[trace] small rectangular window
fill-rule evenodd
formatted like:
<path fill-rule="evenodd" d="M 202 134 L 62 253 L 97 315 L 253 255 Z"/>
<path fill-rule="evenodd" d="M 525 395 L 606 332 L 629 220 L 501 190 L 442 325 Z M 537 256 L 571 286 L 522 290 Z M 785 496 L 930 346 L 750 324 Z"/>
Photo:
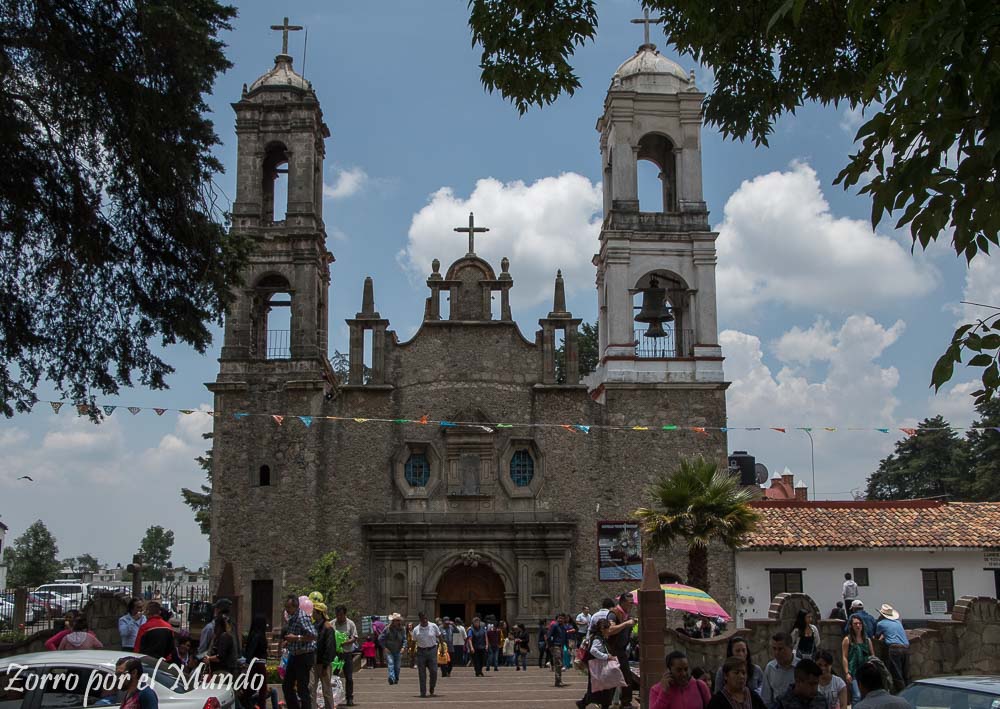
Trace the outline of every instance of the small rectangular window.
<path fill-rule="evenodd" d="M 862 586 L 869 586 L 869 568 L 853 568 L 853 578 L 859 587 Z"/>
<path fill-rule="evenodd" d="M 803 593 L 802 569 L 769 569 L 771 598 L 781 593 Z"/>
<path fill-rule="evenodd" d="M 921 569 L 925 609 L 926 613 L 938 612 L 936 608 L 943 601 L 946 605 L 946 613 L 951 613 L 954 605 L 953 569 Z M 935 605 L 935 611 L 932 611 L 931 603 Z"/>

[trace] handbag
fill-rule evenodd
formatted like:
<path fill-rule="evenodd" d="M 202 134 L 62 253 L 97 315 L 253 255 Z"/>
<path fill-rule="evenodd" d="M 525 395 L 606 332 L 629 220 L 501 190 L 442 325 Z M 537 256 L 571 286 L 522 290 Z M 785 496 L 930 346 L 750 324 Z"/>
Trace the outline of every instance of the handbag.
<path fill-rule="evenodd" d="M 512 638 L 507 638 L 504 643 L 501 654 L 505 656 L 514 654 L 514 642 Z"/>
<path fill-rule="evenodd" d="M 612 657 L 607 660 L 590 659 L 589 667 L 591 692 L 596 692 L 614 688 L 625 687 L 626 683 L 617 658 Z"/>

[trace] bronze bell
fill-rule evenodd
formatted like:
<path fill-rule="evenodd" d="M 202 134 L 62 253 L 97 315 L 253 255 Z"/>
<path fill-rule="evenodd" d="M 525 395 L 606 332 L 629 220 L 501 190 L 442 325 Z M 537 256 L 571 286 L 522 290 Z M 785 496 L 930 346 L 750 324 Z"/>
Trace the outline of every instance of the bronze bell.
<path fill-rule="evenodd" d="M 637 322 L 649 323 L 649 326 L 645 332 L 643 337 L 656 338 L 666 337 L 666 333 L 661 324 L 674 321 L 674 317 L 666 305 L 666 289 L 658 287 L 658 282 L 655 276 L 650 278 L 650 286 L 643 290 L 643 299 L 640 311 L 633 319 Z"/>

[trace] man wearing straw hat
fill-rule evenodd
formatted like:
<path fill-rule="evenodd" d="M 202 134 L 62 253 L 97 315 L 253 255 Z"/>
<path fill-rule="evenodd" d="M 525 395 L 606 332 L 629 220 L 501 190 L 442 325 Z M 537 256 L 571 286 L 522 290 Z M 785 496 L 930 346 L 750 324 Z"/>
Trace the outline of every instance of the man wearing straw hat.
<path fill-rule="evenodd" d="M 905 630 L 899 619 L 901 615 L 888 603 L 882 605 L 879 612 L 880 616 L 876 624 L 876 638 L 885 643 L 888 650 L 889 663 L 888 664 L 893 680 L 895 692 L 899 692 L 909 684 L 909 662 L 910 644 Z"/>
<path fill-rule="evenodd" d="M 402 616 L 398 613 L 392 613 L 389 617 L 389 623 L 379 636 L 379 642 L 385 649 L 385 656 L 388 673 L 388 681 L 390 685 L 398 684 L 399 679 L 401 650 L 406 643 L 407 637 L 406 631 L 402 624 Z"/>

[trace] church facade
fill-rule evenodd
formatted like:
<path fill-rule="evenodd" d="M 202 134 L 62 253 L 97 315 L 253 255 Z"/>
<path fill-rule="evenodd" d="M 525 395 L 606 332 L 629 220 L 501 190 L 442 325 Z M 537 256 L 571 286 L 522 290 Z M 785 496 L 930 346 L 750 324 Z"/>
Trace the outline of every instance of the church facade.
<path fill-rule="evenodd" d="M 328 132 L 317 96 L 284 54 L 233 103 L 239 147 L 233 229 L 254 240 L 254 252 L 226 321 L 218 378 L 208 386 L 215 398 L 211 571 L 217 580 L 228 566 L 243 615 L 261 612 L 276 621 L 286 589 L 302 584 L 310 565 L 331 549 L 351 568 L 355 589 L 345 600 L 354 614 L 451 615 L 469 620 L 476 613 L 529 624 L 638 586 L 644 551 L 630 521 L 631 510 L 648 503 L 647 486 L 686 456 L 704 455 L 725 465 L 726 433 L 694 428 L 725 425 L 725 388 L 715 306 L 715 241 L 702 195 L 700 140 L 702 94 L 685 72 L 646 43 L 615 72 L 598 125 L 604 174 L 605 218 L 594 258 L 598 308 L 586 317 L 599 323 L 599 366 L 581 378 L 576 355 L 580 318 L 567 311 L 561 275 L 553 274 L 553 309 L 527 338 L 512 318 L 508 294 L 516 286 L 517 262 L 489 263 L 476 255 L 470 218 L 469 253 L 443 269 L 437 260 L 429 264 L 423 322 L 413 339 L 402 341 L 391 328 L 391 313 L 378 309 L 372 279 L 357 282 L 360 307 L 328 302 L 330 278 L 340 277 L 326 245 L 322 208 L 322 169 Z M 345 317 L 350 330 L 349 373 L 338 377 L 328 361 L 328 318 Z M 649 159 L 661 169 L 662 209 L 639 211 L 636 161 Z M 733 608 L 733 555 L 711 554 L 712 592 L 723 605 Z M 656 557 L 659 570 L 686 575 L 686 550 L 677 549 Z M 274 220 L 275 179 L 287 175 L 286 218 Z"/>

